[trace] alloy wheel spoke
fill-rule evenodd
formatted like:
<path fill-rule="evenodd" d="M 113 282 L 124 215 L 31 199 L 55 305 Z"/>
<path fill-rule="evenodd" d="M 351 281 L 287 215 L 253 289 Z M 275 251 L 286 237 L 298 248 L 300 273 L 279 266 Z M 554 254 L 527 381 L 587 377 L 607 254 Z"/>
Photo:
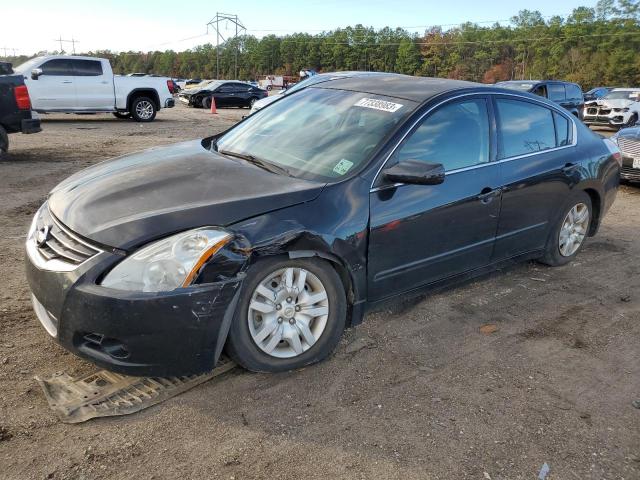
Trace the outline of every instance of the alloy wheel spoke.
<path fill-rule="evenodd" d="M 294 273 L 293 268 L 287 268 L 284 273 L 283 278 L 284 276 L 284 284 L 287 289 L 291 289 L 293 286 L 293 279 Z"/>
<path fill-rule="evenodd" d="M 322 291 L 317 293 L 312 294 L 308 294 L 303 298 L 299 301 L 299 305 L 304 306 L 312 306 L 319 302 L 324 301 L 327 297 L 326 291 Z"/>
<path fill-rule="evenodd" d="M 310 329 L 307 321 L 300 319 L 296 321 L 296 326 L 298 330 L 308 345 L 311 346 L 316 342 L 315 336 L 313 334 Z"/>
<path fill-rule="evenodd" d="M 278 325 L 278 328 L 276 329 L 268 343 L 264 346 L 264 350 L 268 353 L 271 353 L 274 349 L 279 343 L 282 340 L 283 334 L 282 330 L 281 325 Z"/>
<path fill-rule="evenodd" d="M 296 283 L 296 288 L 298 292 L 299 293 L 304 291 L 305 283 L 306 281 L 307 271 L 303 269 L 299 269 L 298 272 Z"/>
<path fill-rule="evenodd" d="M 294 350 L 297 355 L 303 353 L 303 348 L 301 342 L 300 337 L 297 332 L 293 332 L 290 338 L 288 339 L 287 340 L 289 344 Z"/>
<path fill-rule="evenodd" d="M 249 308 L 259 312 L 262 313 L 270 313 L 274 311 L 275 309 L 274 305 L 255 300 L 250 303 Z"/>
<path fill-rule="evenodd" d="M 256 289 L 257 294 L 258 293 L 265 298 L 270 302 L 275 302 L 276 295 L 274 291 L 261 284 L 260 283 Z"/>
<path fill-rule="evenodd" d="M 264 321 L 262 328 L 255 336 L 255 340 L 259 343 L 263 341 L 272 333 L 277 329 L 279 325 L 276 321 L 272 319 L 272 320 L 268 321 Z"/>
<path fill-rule="evenodd" d="M 316 306 L 318 307 L 307 308 L 303 308 L 302 311 L 305 315 L 308 315 L 312 317 L 316 317 L 326 315 L 328 314 L 328 307 L 326 306 Z"/>

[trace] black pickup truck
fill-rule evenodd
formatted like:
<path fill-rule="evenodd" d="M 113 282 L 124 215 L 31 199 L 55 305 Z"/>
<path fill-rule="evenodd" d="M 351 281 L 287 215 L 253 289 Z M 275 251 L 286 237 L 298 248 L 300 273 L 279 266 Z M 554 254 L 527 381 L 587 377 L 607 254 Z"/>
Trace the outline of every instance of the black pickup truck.
<path fill-rule="evenodd" d="M 8 150 L 9 143 L 8 134 L 20 132 L 27 134 L 41 131 L 39 119 L 32 116 L 31 103 L 27 87 L 24 83 L 24 79 L 22 75 L 14 75 L 10 64 L 4 62 L 0 62 L 0 157 L 4 155 Z"/>

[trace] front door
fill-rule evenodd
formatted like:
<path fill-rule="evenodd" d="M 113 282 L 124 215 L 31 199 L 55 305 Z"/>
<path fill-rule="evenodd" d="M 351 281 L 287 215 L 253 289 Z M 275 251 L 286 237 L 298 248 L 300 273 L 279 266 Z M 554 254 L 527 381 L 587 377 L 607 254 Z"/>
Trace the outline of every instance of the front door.
<path fill-rule="evenodd" d="M 66 58 L 57 58 L 46 61 L 37 68 L 42 69 L 42 73 L 37 80 L 31 79 L 30 72 L 26 72 L 28 76 L 26 80 L 34 110 L 45 110 L 49 111 L 58 110 L 74 110 L 76 107 L 76 93 L 73 68 L 70 59 Z"/>
<path fill-rule="evenodd" d="M 447 175 L 441 185 L 396 185 L 384 180 L 384 168 L 370 194 L 370 234 L 368 268 L 370 300 L 377 300 L 487 265 L 491 260 L 500 209 L 499 165 L 492 161 L 495 149 L 492 140 L 490 116 L 491 108 L 487 98 L 480 96 L 451 101 L 439 107 L 416 126 L 387 162 L 387 167 L 406 160 L 416 160 L 443 164 Z"/>

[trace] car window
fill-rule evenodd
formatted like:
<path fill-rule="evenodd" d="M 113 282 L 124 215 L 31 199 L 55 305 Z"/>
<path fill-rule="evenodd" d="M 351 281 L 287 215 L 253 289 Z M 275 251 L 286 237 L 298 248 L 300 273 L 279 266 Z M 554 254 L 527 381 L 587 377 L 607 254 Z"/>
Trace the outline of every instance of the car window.
<path fill-rule="evenodd" d="M 572 132 L 570 126 L 570 121 L 564 116 L 556 112 L 553 112 L 554 122 L 555 120 L 556 138 L 556 146 L 565 146 L 570 144 L 572 140 Z"/>
<path fill-rule="evenodd" d="M 70 59 L 52 59 L 42 64 L 40 68 L 42 69 L 43 75 L 60 76 L 73 76 L 73 68 Z"/>
<path fill-rule="evenodd" d="M 547 96 L 547 92 L 546 87 L 545 85 L 541 85 L 537 87 L 532 91 L 533 94 L 546 98 Z"/>
<path fill-rule="evenodd" d="M 235 90 L 235 88 L 231 85 L 227 84 L 219 87 L 216 91 L 222 93 L 227 93 L 234 92 Z"/>
<path fill-rule="evenodd" d="M 72 60 L 72 64 L 74 69 L 75 76 L 100 76 L 103 74 L 102 65 L 100 61 L 88 60 Z"/>
<path fill-rule="evenodd" d="M 572 84 L 569 84 L 565 85 L 567 99 L 576 100 L 582 99 L 583 98 L 583 94 L 581 90 L 577 85 Z"/>
<path fill-rule="evenodd" d="M 233 84 L 234 91 L 237 93 L 243 93 L 251 90 L 251 86 L 247 84 L 243 84 L 237 83 L 235 84 Z"/>
<path fill-rule="evenodd" d="M 548 96 L 549 100 L 558 102 L 559 101 L 564 101 L 566 97 L 565 96 L 565 88 L 563 84 L 549 84 L 547 90 L 548 88 Z"/>
<path fill-rule="evenodd" d="M 487 106 L 485 99 L 474 99 L 446 104 L 433 113 L 420 125 L 394 154 L 394 161 L 417 160 L 432 163 L 440 163 L 448 171 L 489 162 L 489 123 Z"/>
<path fill-rule="evenodd" d="M 529 102 L 517 100 L 498 99 L 496 103 L 499 123 L 500 158 L 506 158 L 545 150 L 556 146 L 556 138 L 554 124 L 551 109 Z"/>

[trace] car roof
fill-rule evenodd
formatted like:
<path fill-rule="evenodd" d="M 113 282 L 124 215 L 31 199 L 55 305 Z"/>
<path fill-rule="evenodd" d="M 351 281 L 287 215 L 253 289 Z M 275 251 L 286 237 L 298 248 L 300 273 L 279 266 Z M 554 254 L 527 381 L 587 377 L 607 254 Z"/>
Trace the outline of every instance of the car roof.
<path fill-rule="evenodd" d="M 309 85 L 309 88 L 323 88 L 349 90 L 391 97 L 402 98 L 421 103 L 441 93 L 449 91 L 467 88 L 480 87 L 484 85 L 478 83 L 456 80 L 425 77 L 417 77 L 399 74 L 372 72 L 348 72 L 347 76 L 339 75 L 319 84 Z"/>

